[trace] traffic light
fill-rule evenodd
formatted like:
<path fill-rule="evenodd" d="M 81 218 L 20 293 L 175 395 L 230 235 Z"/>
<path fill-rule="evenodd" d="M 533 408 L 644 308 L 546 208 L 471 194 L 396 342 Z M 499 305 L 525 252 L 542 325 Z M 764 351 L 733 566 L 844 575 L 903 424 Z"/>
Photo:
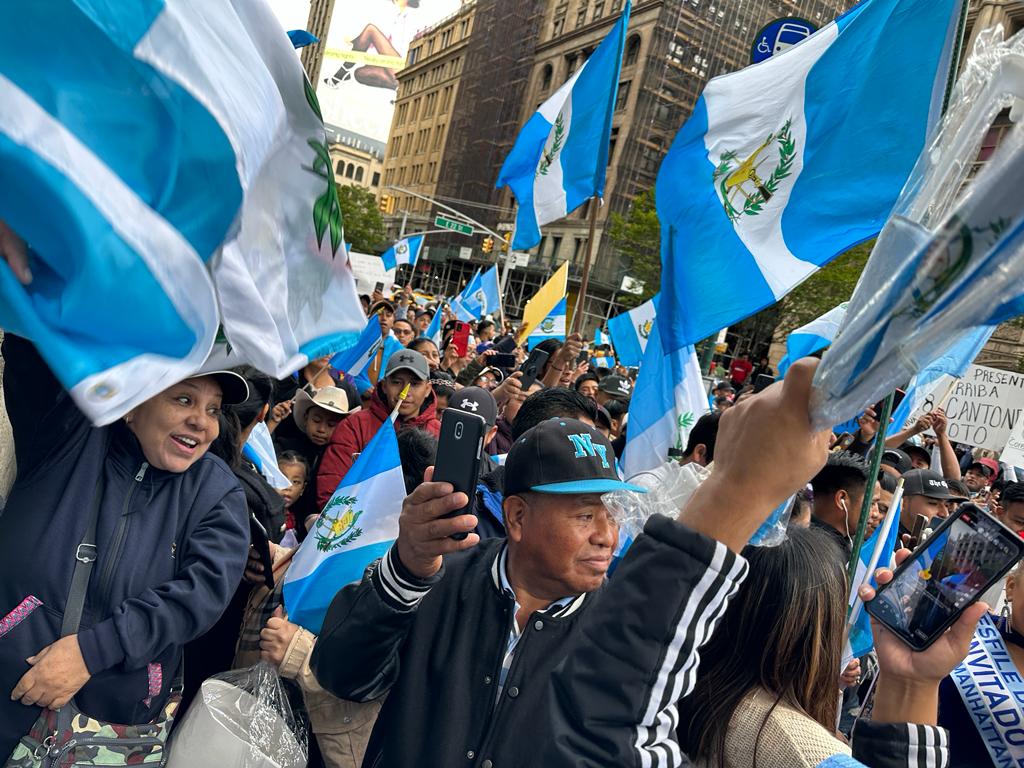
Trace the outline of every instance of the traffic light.
<path fill-rule="evenodd" d="M 493 237 L 489 236 L 483 239 L 482 245 L 482 249 L 484 253 L 491 253 L 493 249 L 494 245 L 494 241 Z"/>
<path fill-rule="evenodd" d="M 394 202 L 395 198 L 392 196 L 384 193 L 381 197 L 379 204 L 379 209 L 381 213 L 388 214 L 392 214 L 394 211 Z"/>
<path fill-rule="evenodd" d="M 509 250 L 512 237 L 512 232 L 506 232 L 503 236 L 503 243 L 501 249 L 503 253 L 507 253 Z"/>

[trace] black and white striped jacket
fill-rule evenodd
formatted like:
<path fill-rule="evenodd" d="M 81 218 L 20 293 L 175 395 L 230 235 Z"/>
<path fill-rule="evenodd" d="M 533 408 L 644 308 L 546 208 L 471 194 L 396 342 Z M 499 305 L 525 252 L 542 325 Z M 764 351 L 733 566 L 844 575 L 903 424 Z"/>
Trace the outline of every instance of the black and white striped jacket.
<path fill-rule="evenodd" d="M 667 518 L 654 515 L 603 592 L 600 601 L 581 618 L 572 651 L 552 676 L 550 726 L 553 731 L 537 764 L 546 768 L 679 768 L 690 764 L 676 741 L 677 702 L 692 690 L 700 662 L 700 647 L 707 641 L 747 572 L 746 561 L 721 544 Z M 861 721 L 855 730 L 852 746 L 855 759 L 839 754 L 820 764 L 819 768 L 941 768 L 948 765 L 948 732 L 933 726 L 906 724 L 883 724 Z"/>

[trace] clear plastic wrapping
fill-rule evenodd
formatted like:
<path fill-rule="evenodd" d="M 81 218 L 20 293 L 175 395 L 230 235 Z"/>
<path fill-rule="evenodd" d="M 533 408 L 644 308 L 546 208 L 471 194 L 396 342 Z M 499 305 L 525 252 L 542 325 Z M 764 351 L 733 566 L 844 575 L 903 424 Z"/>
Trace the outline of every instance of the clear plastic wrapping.
<path fill-rule="evenodd" d="M 811 416 L 816 428 L 829 428 L 848 419 L 905 382 L 974 327 L 999 323 L 1024 311 L 1020 297 L 1024 290 L 1024 128 L 1018 123 L 1008 129 L 998 148 L 979 171 L 976 160 L 995 117 L 1008 108 L 1014 121 L 1024 113 L 1024 32 L 1004 42 L 1001 28 L 983 31 L 950 100 L 951 105 L 932 144 L 923 152 L 891 216 L 881 234 L 854 293 L 841 332 L 825 356 L 816 374 Z"/>
<path fill-rule="evenodd" d="M 308 747 L 306 727 L 294 714 L 282 681 L 275 668 L 262 662 L 254 667 L 227 672 L 207 679 L 182 722 L 174 729 L 167 768 L 303 768 L 307 765 Z"/>
<path fill-rule="evenodd" d="M 616 491 L 603 494 L 602 500 L 615 517 L 619 525 L 619 542 L 627 542 L 636 538 L 642 531 L 649 517 L 655 514 L 662 514 L 674 519 L 685 506 L 702 481 L 710 474 L 709 470 L 695 464 L 680 465 L 675 462 L 666 462 L 655 469 L 639 473 L 629 478 L 627 482 L 648 489 L 644 494 L 628 491 Z"/>

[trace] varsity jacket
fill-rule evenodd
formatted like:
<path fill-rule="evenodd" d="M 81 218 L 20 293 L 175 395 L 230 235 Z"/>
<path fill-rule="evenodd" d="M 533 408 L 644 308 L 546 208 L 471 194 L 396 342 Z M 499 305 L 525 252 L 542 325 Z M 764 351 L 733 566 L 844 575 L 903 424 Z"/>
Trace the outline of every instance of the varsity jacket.
<path fill-rule="evenodd" d="M 600 603 L 581 617 L 572 650 L 553 674 L 543 721 L 537 720 L 531 741 L 539 747 L 534 764 L 550 768 L 653 768 L 673 768 L 689 765 L 676 740 L 677 702 L 692 690 L 700 663 L 700 651 L 748 571 L 746 561 L 721 544 L 657 514 L 649 519 L 644 534 L 636 539 L 615 575 L 602 592 Z M 940 768 L 948 765 L 948 735 L 945 729 L 924 725 L 862 721 L 854 729 L 851 759 L 837 741 L 835 753 L 817 764 L 821 768 L 914 768 L 925 765 Z"/>

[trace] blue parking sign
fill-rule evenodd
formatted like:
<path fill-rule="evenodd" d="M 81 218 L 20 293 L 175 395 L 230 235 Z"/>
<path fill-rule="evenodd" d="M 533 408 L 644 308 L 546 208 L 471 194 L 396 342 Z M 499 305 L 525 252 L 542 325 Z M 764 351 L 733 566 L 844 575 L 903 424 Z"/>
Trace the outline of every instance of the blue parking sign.
<path fill-rule="evenodd" d="M 801 42 L 817 31 L 818 27 L 812 23 L 804 19 L 796 17 L 787 17 L 773 21 L 760 30 L 756 37 L 752 49 L 751 60 L 755 65 Z"/>

